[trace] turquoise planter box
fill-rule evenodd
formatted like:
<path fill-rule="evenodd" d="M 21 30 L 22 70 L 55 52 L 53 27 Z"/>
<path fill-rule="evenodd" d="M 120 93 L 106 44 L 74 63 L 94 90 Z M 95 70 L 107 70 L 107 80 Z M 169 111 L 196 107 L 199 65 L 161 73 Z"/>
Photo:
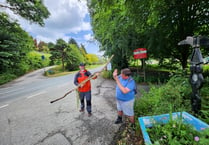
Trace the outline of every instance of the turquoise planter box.
<path fill-rule="evenodd" d="M 171 114 L 164 114 L 160 115 L 152 116 L 139 117 L 138 119 L 143 136 L 145 144 L 147 145 L 151 145 L 152 143 L 148 134 L 146 130 L 146 128 L 149 128 L 153 126 L 153 124 L 157 124 L 155 123 L 161 124 L 165 124 L 169 121 L 170 115 Z M 209 125 L 195 117 L 190 114 L 186 112 L 174 112 L 176 113 L 172 113 L 172 118 L 175 119 L 180 118 L 182 114 L 183 122 L 186 123 L 191 124 L 195 129 L 199 131 L 205 129 L 205 128 L 209 128 Z"/>

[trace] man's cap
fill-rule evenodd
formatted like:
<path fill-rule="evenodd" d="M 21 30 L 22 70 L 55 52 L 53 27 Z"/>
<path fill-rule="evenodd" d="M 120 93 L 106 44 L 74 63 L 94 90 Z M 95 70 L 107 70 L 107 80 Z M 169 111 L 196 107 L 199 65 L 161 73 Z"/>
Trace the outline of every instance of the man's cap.
<path fill-rule="evenodd" d="M 85 66 L 85 64 L 84 63 L 80 63 L 79 67 L 80 66 Z"/>
<path fill-rule="evenodd" d="M 126 69 L 122 69 L 122 73 L 127 76 L 130 76 L 131 74 L 131 70 L 128 68 L 124 68 Z"/>

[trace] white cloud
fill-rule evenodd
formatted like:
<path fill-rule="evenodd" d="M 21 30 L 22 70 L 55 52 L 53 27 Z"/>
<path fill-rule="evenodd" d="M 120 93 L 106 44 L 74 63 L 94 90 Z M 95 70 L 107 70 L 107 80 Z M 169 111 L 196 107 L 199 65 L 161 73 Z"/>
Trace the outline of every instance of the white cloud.
<path fill-rule="evenodd" d="M 66 33 L 70 34 L 71 33 L 77 33 L 81 31 L 90 31 L 91 27 L 90 22 L 84 21 L 84 19 L 88 13 L 87 5 L 85 0 L 58 0 L 60 1 L 54 0 L 45 0 L 44 3 L 47 8 L 51 14 L 49 18 L 45 20 L 45 26 L 41 27 L 37 24 L 30 23 L 30 22 L 16 15 L 14 15 L 10 10 L 9 12 L 7 8 L 3 10 L 10 14 L 13 18 L 18 19 L 18 21 L 23 29 L 30 33 L 32 36 L 36 38 L 36 37 L 49 39 L 50 36 L 53 41 L 61 36 L 65 36 Z M 0 3 L 6 4 L 4 0 L 0 0 Z M 39 36 L 41 35 L 42 37 Z"/>
<path fill-rule="evenodd" d="M 71 32 L 77 32 L 83 30 L 90 30 L 90 25 L 88 21 L 88 23 L 83 21 L 83 20 L 88 13 L 87 7 L 85 1 L 71 0 L 63 0 L 59 1 L 55 0 L 46 0 L 46 4 L 51 14 L 50 18 L 46 20 L 46 27 L 50 29 L 53 29 L 57 31 L 62 31 L 60 32 L 67 30 Z"/>
<path fill-rule="evenodd" d="M 84 19 L 87 14 L 88 14 L 88 10 L 86 5 L 86 1 L 70 0 L 59 0 L 61 1 L 53 0 L 46 0 L 44 2 L 51 14 L 49 18 L 45 20 L 45 27 L 40 27 L 34 24 L 30 25 L 25 22 L 20 24 L 24 24 L 23 26 L 27 32 L 31 33 L 32 31 L 32 35 L 36 35 L 37 34 L 42 36 L 43 37 L 41 38 L 46 37 L 47 40 L 50 36 L 54 41 L 62 36 L 65 36 L 66 33 L 77 33 L 80 31 L 86 31 L 91 30 L 90 22 L 85 22 Z"/>
<path fill-rule="evenodd" d="M 86 35 L 84 35 L 84 39 L 87 41 L 92 41 L 94 39 L 92 35 L 90 33 Z"/>
<path fill-rule="evenodd" d="M 20 24 L 22 28 L 35 38 L 38 41 L 52 42 L 56 42 L 57 39 L 61 38 L 67 41 L 71 38 L 74 38 L 77 42 L 78 44 L 83 43 L 87 42 L 85 41 L 93 40 L 93 39 L 90 22 L 85 18 L 89 15 L 88 13 L 88 9 L 86 4 L 86 0 L 44 0 L 44 3 L 47 8 L 51 14 L 49 18 L 45 20 L 45 26 L 41 27 L 37 24 L 32 24 L 26 20 L 21 18 L 20 17 L 10 13 L 10 15 L 12 15 L 17 19 Z M 94 49 L 90 48 L 86 48 L 87 52 L 92 53 L 97 53 L 98 51 L 98 46 L 95 45 Z M 5 4 L 5 0 L 0 0 L 0 3 L 4 2 Z M 87 47 L 89 46 L 88 44 Z"/>

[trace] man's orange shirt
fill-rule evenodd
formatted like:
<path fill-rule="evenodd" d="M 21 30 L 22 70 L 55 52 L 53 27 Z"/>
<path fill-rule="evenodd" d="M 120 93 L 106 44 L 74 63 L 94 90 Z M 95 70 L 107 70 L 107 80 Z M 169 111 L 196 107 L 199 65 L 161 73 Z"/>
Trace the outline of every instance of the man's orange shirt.
<path fill-rule="evenodd" d="M 91 74 L 89 71 L 85 70 L 81 72 L 81 71 L 78 72 L 75 77 L 74 82 L 75 85 L 78 85 L 85 80 L 88 79 Z M 80 92 L 87 92 L 91 90 L 91 84 L 90 80 L 86 82 L 83 87 L 79 87 L 78 90 Z"/>

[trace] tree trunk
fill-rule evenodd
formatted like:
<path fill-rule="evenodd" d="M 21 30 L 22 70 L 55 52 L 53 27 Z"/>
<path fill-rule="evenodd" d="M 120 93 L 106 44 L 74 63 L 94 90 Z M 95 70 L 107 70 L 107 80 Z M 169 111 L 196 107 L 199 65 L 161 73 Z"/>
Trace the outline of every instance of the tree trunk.
<path fill-rule="evenodd" d="M 192 48 L 189 48 L 191 47 L 187 45 L 183 45 L 183 47 L 182 45 L 180 49 L 181 51 L 180 50 L 181 56 L 181 63 L 182 69 L 186 69 L 187 68 L 187 64 L 188 58 L 190 54 L 191 52 L 192 54 Z"/>
<path fill-rule="evenodd" d="M 64 65 L 64 53 L 62 56 L 62 70 L 64 71 L 65 70 Z"/>
<path fill-rule="evenodd" d="M 146 65 L 145 60 L 141 59 L 140 58 L 141 62 L 141 65 L 142 63 L 141 68 L 143 71 Z"/>
<path fill-rule="evenodd" d="M 186 58 L 181 61 L 182 68 L 184 71 L 187 67 L 187 59 Z"/>

